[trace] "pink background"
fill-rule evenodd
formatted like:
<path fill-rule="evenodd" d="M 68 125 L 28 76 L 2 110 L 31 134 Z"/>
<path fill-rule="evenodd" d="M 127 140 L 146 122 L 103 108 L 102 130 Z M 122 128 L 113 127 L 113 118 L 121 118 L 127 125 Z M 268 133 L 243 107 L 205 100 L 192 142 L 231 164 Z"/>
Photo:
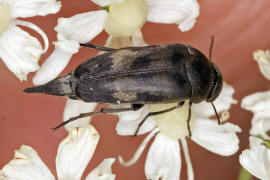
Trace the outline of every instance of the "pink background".
<path fill-rule="evenodd" d="M 227 0 L 219 1 L 205 0 L 200 2 L 200 15 L 195 26 L 191 31 L 183 33 L 178 30 L 176 25 L 170 25 L 146 23 L 143 29 L 145 41 L 149 44 L 160 44 L 176 42 L 189 44 L 199 49 L 207 55 L 209 47 L 211 34 L 215 36 L 215 43 L 212 56 L 213 60 L 219 67 L 223 73 L 225 81 L 233 85 L 236 90 L 235 97 L 239 103 L 232 107 L 230 122 L 240 125 L 243 131 L 239 136 L 241 141 L 240 150 L 235 156 L 224 157 L 211 153 L 190 140 L 187 140 L 190 148 L 190 154 L 195 174 L 195 179 L 221 180 L 236 179 L 240 168 L 238 157 L 241 151 L 248 146 L 248 135 L 252 114 L 240 108 L 240 100 L 248 94 L 269 89 L 269 81 L 263 78 L 259 71 L 256 63 L 252 57 L 252 52 L 257 49 L 270 49 L 270 1 L 262 0 L 247 0 L 243 1 Z M 54 174 L 56 174 L 55 167 L 55 160 L 58 144 L 67 134 L 63 128 L 53 133 L 50 128 L 61 122 L 65 102 L 64 98 L 38 94 L 22 94 L 23 89 L 32 85 L 31 80 L 35 73 L 31 73 L 28 77 L 29 81 L 21 83 L 5 66 L 0 60 L 0 82 L 1 86 L 0 93 L 0 150 L 0 168 L 13 158 L 13 151 L 19 148 L 21 144 L 30 145 L 35 149 Z M 110 115 L 103 115 L 93 118 L 92 123 L 100 133 L 101 138 L 94 155 L 85 172 L 84 177 L 106 157 L 117 157 L 120 153 L 126 160 L 131 157 L 146 135 L 138 136 L 136 138 L 117 136 L 115 129 L 117 117 Z M 57 14 L 44 17 L 37 17 L 28 19 L 43 29 L 49 37 L 50 42 L 56 41 L 56 34 L 53 29 L 57 22 L 57 17 L 69 17 L 75 14 L 100 9 L 89 0 L 72 1 L 62 0 L 62 10 Z M 148 145 L 142 156 L 134 166 L 127 168 L 123 167 L 116 161 L 112 168 L 118 180 L 130 180 L 145 179 L 144 170 L 145 157 L 150 146 Z M 95 50 L 83 48 L 75 55 L 62 74 L 69 72 L 82 62 L 96 54 Z M 97 45 L 103 45 L 108 36 L 104 31 L 91 42 Z M 181 179 L 187 179 L 185 162 L 182 155 L 182 164 Z M 41 64 L 55 48 L 50 44 L 50 49 L 41 59 Z M 31 31 L 34 35 L 38 35 Z"/>

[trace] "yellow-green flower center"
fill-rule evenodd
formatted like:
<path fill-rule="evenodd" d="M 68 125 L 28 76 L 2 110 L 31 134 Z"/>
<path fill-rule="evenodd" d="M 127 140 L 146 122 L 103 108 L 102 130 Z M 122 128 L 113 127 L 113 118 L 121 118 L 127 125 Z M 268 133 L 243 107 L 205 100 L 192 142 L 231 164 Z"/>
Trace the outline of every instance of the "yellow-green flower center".
<path fill-rule="evenodd" d="M 123 2 L 119 3 L 115 3 L 110 6 L 108 15 L 105 21 L 105 25 L 104 29 L 109 35 L 117 37 L 118 36 L 131 36 L 137 31 L 141 29 L 144 24 L 146 20 L 147 14 L 147 5 L 144 0 L 124 0 Z"/>
<path fill-rule="evenodd" d="M 10 23 L 11 19 L 11 13 L 9 7 L 7 5 L 0 3 L 0 35 L 5 31 L 6 31 Z"/>
<path fill-rule="evenodd" d="M 189 134 L 187 126 L 188 113 L 189 105 L 188 101 L 185 101 L 185 104 L 180 108 L 178 108 L 174 110 L 160 115 L 154 116 L 155 119 L 157 124 L 160 129 L 160 132 L 166 135 L 176 139 L 180 139 L 180 138 L 188 136 Z M 150 105 L 151 112 L 160 111 L 178 105 L 176 104 L 154 104 Z M 195 119 L 194 114 L 191 114 L 191 119 L 190 123 L 191 129 L 191 133 L 194 126 L 194 123 Z"/>

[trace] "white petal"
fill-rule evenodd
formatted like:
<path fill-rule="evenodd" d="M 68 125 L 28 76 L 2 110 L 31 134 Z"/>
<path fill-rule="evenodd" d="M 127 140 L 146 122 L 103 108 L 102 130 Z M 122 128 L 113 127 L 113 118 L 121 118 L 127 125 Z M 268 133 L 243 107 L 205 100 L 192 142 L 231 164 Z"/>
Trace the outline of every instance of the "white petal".
<path fill-rule="evenodd" d="M 16 25 L 19 25 L 27 27 L 31 29 L 32 29 L 38 33 L 39 33 L 42 38 L 44 42 L 44 48 L 42 52 L 43 53 L 45 53 L 47 50 L 49 46 L 49 42 L 47 37 L 45 33 L 37 26 L 34 24 L 30 22 L 20 20 L 16 20 L 14 21 Z M 36 57 L 38 55 L 37 53 Z M 34 48 L 33 50 L 35 50 Z"/>
<path fill-rule="evenodd" d="M 78 42 L 71 40 L 62 40 L 60 41 L 54 42 L 55 46 L 55 50 L 53 52 L 48 58 L 42 65 L 40 69 L 38 70 L 33 79 L 33 83 L 36 85 L 40 85 L 45 84 L 50 81 L 56 78 L 66 66 L 74 53 L 78 52 L 79 47 L 80 47 Z"/>
<path fill-rule="evenodd" d="M 8 4 L 11 10 L 12 16 L 13 18 L 22 17 L 24 18 L 29 17 L 38 16 L 36 15 L 44 16 L 49 14 L 58 12 L 59 11 L 61 7 L 61 3 L 60 1 L 50 0 L 22 0 L 24 1 L 18 0 L 3 0 L 2 3 Z"/>
<path fill-rule="evenodd" d="M 250 142 L 250 149 L 247 149 L 243 151 L 239 157 L 240 164 L 248 171 L 253 175 L 257 177 L 258 178 L 266 180 L 268 179 L 266 172 L 266 170 L 264 164 L 264 158 L 268 158 L 266 157 L 264 157 L 264 152 L 266 149 L 266 147 L 260 143 L 264 142 L 261 139 L 250 136 L 252 137 L 249 138 Z"/>
<path fill-rule="evenodd" d="M 102 163 L 100 163 L 98 167 L 97 167 L 87 175 L 86 180 L 114 180 L 115 178 L 115 174 L 112 174 L 112 172 L 111 167 L 115 160 L 115 158 L 107 158 L 109 159 L 104 159 Z"/>
<path fill-rule="evenodd" d="M 147 20 L 150 21 L 158 23 L 174 23 L 179 24 L 179 29 L 182 31 L 187 31 L 191 29 L 194 25 L 196 21 L 196 19 L 199 15 L 199 5 L 197 1 L 198 0 L 165 0 L 167 1 L 161 0 L 146 0 L 146 1 L 148 5 L 148 13 Z"/>
<path fill-rule="evenodd" d="M 188 180 L 194 180 L 194 173 L 192 165 L 190 158 L 190 157 L 189 153 L 188 148 L 185 137 L 180 139 L 182 144 L 184 154 L 186 163 L 187 169 Z"/>
<path fill-rule="evenodd" d="M 58 19 L 58 23 L 55 29 L 58 33 L 57 36 L 58 40 L 68 39 L 69 40 L 73 40 L 81 43 L 85 43 L 92 40 L 95 37 L 103 30 L 104 25 L 104 21 L 108 14 L 105 10 L 100 10 L 98 11 L 94 11 L 75 15 L 69 18 L 60 18 Z"/>
<path fill-rule="evenodd" d="M 247 96 L 243 98 L 242 102 L 241 103 L 241 107 L 248 110 L 253 112 L 254 113 L 258 112 L 269 111 L 270 105 L 270 91 L 265 91 L 267 92 L 258 92 Z"/>
<path fill-rule="evenodd" d="M 147 179 L 157 180 L 161 179 L 168 180 L 179 180 L 180 177 L 181 165 L 180 149 L 179 145 L 178 140 L 169 137 L 161 134 L 162 133 L 159 133 L 152 144 L 148 153 L 145 165 L 145 172 Z"/>
<path fill-rule="evenodd" d="M 267 112 L 259 112 L 254 115 L 251 121 L 252 125 L 251 129 L 250 130 L 250 134 L 253 135 L 260 135 L 265 139 L 270 140 L 270 138 L 267 133 L 270 129 L 270 113 L 266 111 Z"/>
<path fill-rule="evenodd" d="M 27 75 L 29 72 L 33 72 L 37 70 L 39 67 L 38 63 L 40 56 L 42 53 L 42 49 L 41 45 L 38 40 L 25 31 L 24 31 L 18 27 L 13 23 L 9 27 L 1 36 L 0 39 L 0 56 L 1 58 L 9 69 L 11 71 L 21 80 L 27 80 Z"/>
<path fill-rule="evenodd" d="M 267 134 L 267 133 L 270 128 L 270 116 L 269 112 L 270 104 L 270 91 L 265 91 L 267 92 L 260 92 L 252 94 L 243 98 L 241 105 L 241 107 L 248 110 L 253 112 L 255 114 L 254 115 L 251 122 L 252 122 L 252 126 L 250 132 L 251 135 L 262 135 L 263 137 L 264 138 L 270 140 L 270 138 Z"/>
<path fill-rule="evenodd" d="M 229 110 L 232 104 L 236 104 L 238 102 L 232 97 L 235 91 L 233 87 L 225 82 L 223 82 L 223 87 L 221 92 L 217 99 L 214 102 L 214 104 L 216 108 L 218 113 Z M 201 103 L 193 105 L 192 109 L 196 114 L 199 117 L 208 117 L 216 115 L 210 103 L 205 102 L 201 102 Z"/>
<path fill-rule="evenodd" d="M 9 162 L 8 164 L 3 167 L 2 172 L 2 176 L 6 177 L 7 179 L 26 180 L 53 180 L 55 179 L 51 172 L 50 171 L 40 158 L 36 151 L 32 148 L 30 146 L 22 145 L 19 150 L 15 150 L 14 159 Z"/>
<path fill-rule="evenodd" d="M 7 180 L 7 177 L 4 177 L 4 173 L 0 168 L 0 180 Z"/>
<path fill-rule="evenodd" d="M 269 149 L 265 149 L 263 155 L 263 160 L 266 173 L 267 177 L 268 180 L 270 179 L 270 150 Z"/>
<path fill-rule="evenodd" d="M 96 107 L 97 103 L 88 103 L 78 100 L 67 99 L 64 111 L 63 117 L 64 121 L 68 120 L 70 118 L 77 116 L 82 113 L 85 113 L 94 111 L 95 107 Z M 81 118 L 76 120 L 76 121 L 71 122 L 64 126 L 68 132 L 71 128 L 87 126 L 89 124 L 90 120 L 91 117 L 84 117 L 86 118 Z"/>
<path fill-rule="evenodd" d="M 148 105 L 144 105 L 142 108 L 136 111 L 131 111 L 119 113 L 117 113 L 119 120 L 116 127 L 117 134 L 122 135 L 134 135 L 135 132 L 138 126 L 138 125 L 141 121 L 149 112 L 149 107 Z M 156 124 L 153 117 L 149 117 L 140 128 L 138 134 L 138 135 L 146 133 L 152 130 L 156 125 Z"/>
<path fill-rule="evenodd" d="M 253 53 L 253 57 L 257 62 L 259 66 L 259 68 L 261 72 L 266 79 L 270 80 L 270 51 L 268 50 L 264 51 L 262 50 L 258 50 Z"/>
<path fill-rule="evenodd" d="M 59 145 L 59 146 L 56 158 L 56 167 L 58 179 L 80 179 L 82 175 L 84 170 L 92 157 L 96 147 L 99 140 L 99 134 L 93 126 L 89 125 L 89 126 L 81 128 L 74 128 L 69 131 L 68 137 L 63 140 Z"/>
<path fill-rule="evenodd" d="M 126 167 L 133 165 L 140 157 L 140 156 L 144 150 L 146 146 L 148 143 L 152 138 L 159 130 L 159 128 L 155 128 L 152 132 L 147 135 L 147 136 L 140 145 L 131 159 L 125 162 L 124 161 L 122 157 L 120 156 L 118 157 L 119 161 L 120 164 Z"/>
<path fill-rule="evenodd" d="M 210 151 L 220 155 L 227 156 L 231 155 L 237 152 L 239 148 L 239 140 L 236 134 L 237 132 L 241 132 L 241 129 L 236 125 L 230 124 L 232 123 L 227 123 L 220 125 L 215 121 L 206 119 L 197 119 L 194 130 L 193 130 L 191 139 L 193 140 L 200 145 Z"/>
<path fill-rule="evenodd" d="M 110 5 L 114 3 L 118 3 L 124 1 L 122 0 L 91 0 L 91 1 L 100 6 L 103 7 Z"/>

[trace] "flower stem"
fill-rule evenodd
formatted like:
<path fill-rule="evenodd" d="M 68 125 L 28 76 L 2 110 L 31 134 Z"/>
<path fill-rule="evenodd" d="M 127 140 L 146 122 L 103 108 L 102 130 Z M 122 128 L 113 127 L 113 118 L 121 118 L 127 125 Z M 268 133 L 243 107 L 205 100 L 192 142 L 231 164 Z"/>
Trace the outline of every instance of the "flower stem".
<path fill-rule="evenodd" d="M 236 180 L 251 180 L 252 179 L 252 175 L 246 170 L 243 168 L 241 168 L 238 175 L 238 179 Z"/>

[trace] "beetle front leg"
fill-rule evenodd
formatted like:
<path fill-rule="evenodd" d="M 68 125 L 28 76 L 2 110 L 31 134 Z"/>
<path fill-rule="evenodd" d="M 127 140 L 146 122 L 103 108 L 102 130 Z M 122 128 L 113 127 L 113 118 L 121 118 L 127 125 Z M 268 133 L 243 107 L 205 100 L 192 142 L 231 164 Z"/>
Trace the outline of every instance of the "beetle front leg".
<path fill-rule="evenodd" d="M 183 101 L 179 103 L 178 104 L 178 105 L 161 111 L 153 112 L 148 113 L 141 121 L 138 125 L 138 126 L 133 136 L 134 137 L 136 136 L 140 128 L 149 116 L 153 116 L 161 114 L 172 111 L 173 110 L 177 108 L 179 108 L 183 106 L 185 102 Z"/>
<path fill-rule="evenodd" d="M 105 47 L 100 46 L 96 46 L 92 44 L 88 43 L 80 43 L 80 46 L 89 47 L 89 48 L 93 48 L 100 51 L 112 51 L 117 49 Z"/>

